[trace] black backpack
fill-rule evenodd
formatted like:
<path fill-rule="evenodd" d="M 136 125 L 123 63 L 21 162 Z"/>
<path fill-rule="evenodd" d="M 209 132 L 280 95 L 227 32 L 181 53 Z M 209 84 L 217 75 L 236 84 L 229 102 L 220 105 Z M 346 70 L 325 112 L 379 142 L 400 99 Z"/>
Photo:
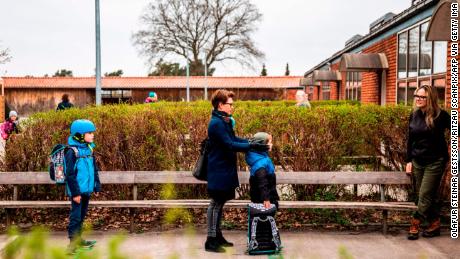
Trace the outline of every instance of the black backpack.
<path fill-rule="evenodd" d="M 276 211 L 276 206 L 272 204 L 272 205 L 268 210 L 262 204 L 258 203 L 249 203 L 248 206 L 248 247 L 247 251 L 249 255 L 276 254 L 280 252 L 282 248 L 281 241 L 278 229 L 274 218 Z"/>

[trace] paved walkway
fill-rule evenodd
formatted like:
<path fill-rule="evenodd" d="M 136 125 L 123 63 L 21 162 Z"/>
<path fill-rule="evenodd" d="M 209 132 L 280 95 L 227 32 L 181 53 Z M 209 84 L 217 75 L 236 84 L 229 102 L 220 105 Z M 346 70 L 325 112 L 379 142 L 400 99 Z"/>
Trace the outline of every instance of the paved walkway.
<path fill-rule="evenodd" d="M 301 232 L 281 232 L 284 249 L 281 257 L 270 257 L 272 258 L 349 258 L 339 256 L 348 254 L 355 258 L 389 259 L 398 258 L 408 259 L 413 258 L 460 258 L 460 240 L 454 240 L 449 237 L 447 232 L 443 232 L 441 237 L 430 239 L 421 238 L 417 241 L 408 241 L 404 233 L 385 236 L 378 232 L 357 234 L 346 232 L 332 232 L 305 231 Z M 175 230 L 164 232 L 151 232 L 140 234 L 128 234 L 120 249 L 121 252 L 131 258 L 228 258 L 267 258 L 267 256 L 248 256 L 244 254 L 246 246 L 246 233 L 242 231 L 227 231 L 223 234 L 236 245 L 233 249 L 229 249 L 226 254 L 219 254 L 204 252 L 203 245 L 207 235 L 201 230 L 192 234 L 184 230 Z M 97 247 L 100 255 L 107 256 L 107 244 L 114 232 L 95 232 L 89 237 L 98 241 Z M 53 245 L 67 246 L 66 234 L 62 232 L 53 232 L 50 238 Z M 0 246 L 6 239 L 4 235 L 0 237 Z"/>

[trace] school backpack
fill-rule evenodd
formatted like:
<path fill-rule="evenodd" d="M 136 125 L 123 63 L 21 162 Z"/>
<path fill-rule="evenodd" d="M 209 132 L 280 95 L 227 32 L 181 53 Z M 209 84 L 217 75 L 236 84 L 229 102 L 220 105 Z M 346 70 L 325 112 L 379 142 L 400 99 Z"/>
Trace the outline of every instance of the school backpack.
<path fill-rule="evenodd" d="M 66 183 L 65 166 L 65 153 L 69 148 L 73 150 L 78 160 L 79 156 L 78 149 L 75 147 L 70 146 L 62 144 L 58 144 L 53 147 L 51 152 L 50 154 L 49 171 L 50 179 L 56 183 L 58 185 L 62 185 Z"/>
<path fill-rule="evenodd" d="M 260 203 L 250 203 L 248 206 L 248 247 L 247 251 L 249 255 L 272 254 L 276 254 L 280 252 L 282 248 L 280 236 L 276 224 L 274 217 L 276 212 L 276 206 L 272 204 L 270 208 L 266 208 Z"/>

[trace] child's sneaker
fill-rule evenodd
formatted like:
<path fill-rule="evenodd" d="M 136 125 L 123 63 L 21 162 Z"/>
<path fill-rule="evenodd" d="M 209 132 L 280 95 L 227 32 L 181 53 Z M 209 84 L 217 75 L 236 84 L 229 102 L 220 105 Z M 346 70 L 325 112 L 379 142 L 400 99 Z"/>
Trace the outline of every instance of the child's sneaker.
<path fill-rule="evenodd" d="M 91 249 L 96 243 L 96 241 L 88 240 L 82 240 L 80 243 L 80 247 L 86 249 Z"/>

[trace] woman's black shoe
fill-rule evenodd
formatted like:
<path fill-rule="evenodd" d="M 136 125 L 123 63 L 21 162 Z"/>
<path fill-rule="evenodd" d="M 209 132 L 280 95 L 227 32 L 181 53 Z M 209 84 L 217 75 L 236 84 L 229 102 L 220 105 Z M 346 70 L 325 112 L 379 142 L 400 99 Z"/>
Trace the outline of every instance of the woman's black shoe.
<path fill-rule="evenodd" d="M 233 243 L 229 242 L 224 238 L 222 234 L 217 234 L 217 237 L 216 237 L 218 241 L 221 245 L 221 246 L 226 247 L 233 247 L 234 245 Z"/>
<path fill-rule="evenodd" d="M 220 243 L 216 237 L 207 237 L 207 239 L 205 243 L 205 250 L 209 252 L 224 253 L 225 251 L 225 250 Z"/>

